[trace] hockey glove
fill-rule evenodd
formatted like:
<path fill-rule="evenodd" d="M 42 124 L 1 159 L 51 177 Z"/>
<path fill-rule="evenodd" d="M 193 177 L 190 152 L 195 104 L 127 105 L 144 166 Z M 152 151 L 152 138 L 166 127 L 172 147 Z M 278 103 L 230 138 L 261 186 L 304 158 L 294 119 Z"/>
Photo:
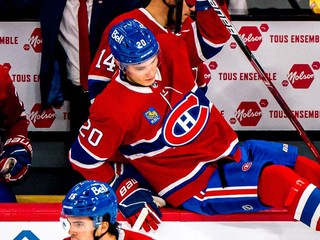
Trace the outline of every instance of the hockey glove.
<path fill-rule="evenodd" d="M 207 10 L 211 8 L 212 8 L 210 4 L 207 0 L 186 0 L 186 4 L 190 7 L 191 7 L 195 6 L 195 10 L 198 11 L 202 11 Z M 221 6 L 225 4 L 225 0 L 216 0 L 217 3 Z"/>
<path fill-rule="evenodd" d="M 119 210 L 126 220 L 131 226 L 135 230 L 139 230 L 142 228 L 147 232 L 151 230 L 151 229 L 156 230 L 161 221 L 162 214 L 158 207 L 163 207 L 165 204 L 164 200 L 158 197 L 152 196 L 152 192 L 147 189 L 139 187 L 139 183 L 133 178 L 127 178 L 122 180 L 120 184 L 115 191 L 118 199 L 119 205 Z"/>
<path fill-rule="evenodd" d="M 32 147 L 30 143 L 29 139 L 20 135 L 13 138 L 7 140 L 4 145 L 3 151 L 0 156 L 0 173 L 2 178 L 7 182 L 16 181 L 20 179 L 27 173 L 28 169 L 31 165 L 32 153 Z"/>
<path fill-rule="evenodd" d="M 312 11 L 317 14 L 320 14 L 320 0 L 309 0 L 309 4 Z"/>

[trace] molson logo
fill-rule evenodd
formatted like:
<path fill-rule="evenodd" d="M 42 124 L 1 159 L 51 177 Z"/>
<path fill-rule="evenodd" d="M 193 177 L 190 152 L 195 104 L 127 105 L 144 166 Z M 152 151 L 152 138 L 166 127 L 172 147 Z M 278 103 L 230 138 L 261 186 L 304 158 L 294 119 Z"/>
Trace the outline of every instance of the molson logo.
<path fill-rule="evenodd" d="M 55 111 L 51 108 L 47 109 L 42 111 L 40 103 L 36 103 L 32 108 L 29 115 L 28 114 L 29 121 L 31 121 L 35 128 L 50 128 L 56 117 L 55 115 Z"/>
<path fill-rule="evenodd" d="M 211 81 L 212 77 L 211 73 L 209 69 L 209 68 L 212 69 L 210 63 L 209 64 L 208 66 L 204 63 L 200 64 L 199 64 L 197 68 L 197 72 L 195 72 L 197 80 L 197 83 L 201 85 L 200 86 L 204 84 L 208 84 Z"/>
<path fill-rule="evenodd" d="M 29 44 L 24 44 L 24 48 L 27 52 L 30 48 L 31 47 L 35 52 L 40 53 L 42 52 L 42 41 L 41 28 L 35 28 L 31 35 L 29 39 L 28 38 Z"/>
<path fill-rule="evenodd" d="M 9 72 L 11 69 L 11 64 L 9 63 L 3 63 L 3 67 L 7 68 Z"/>
<path fill-rule="evenodd" d="M 235 124 L 237 120 L 241 126 L 256 126 L 262 117 L 262 112 L 260 107 L 266 107 L 268 105 L 268 101 L 266 99 L 262 99 L 260 102 L 260 106 L 259 106 L 257 102 L 241 102 L 237 109 L 235 113 L 235 118 L 231 118 L 230 121 L 231 124 Z"/>
<path fill-rule="evenodd" d="M 287 75 L 287 79 L 292 86 L 293 88 L 300 89 L 308 89 L 312 83 L 314 79 L 314 73 L 310 66 L 307 64 L 294 64 Z"/>
<path fill-rule="evenodd" d="M 260 31 L 264 32 L 268 31 L 269 28 L 267 24 L 263 24 L 260 26 L 260 30 L 255 26 L 243 26 L 239 31 L 239 35 L 240 35 L 242 39 L 251 51 L 256 51 L 259 47 L 262 42 L 263 38 Z M 235 47 L 234 44 L 231 44 L 230 47 L 233 48 Z"/>

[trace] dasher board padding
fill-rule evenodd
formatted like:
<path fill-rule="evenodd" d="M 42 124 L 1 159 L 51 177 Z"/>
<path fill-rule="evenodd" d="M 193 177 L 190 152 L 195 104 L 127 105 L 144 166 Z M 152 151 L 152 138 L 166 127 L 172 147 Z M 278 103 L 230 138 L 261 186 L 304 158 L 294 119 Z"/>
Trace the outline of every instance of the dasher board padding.
<path fill-rule="evenodd" d="M 301 223 L 290 218 L 285 210 L 281 209 L 273 209 L 257 213 L 234 214 L 211 216 L 205 216 L 188 212 L 183 210 L 164 208 L 163 213 L 162 222 L 158 230 L 146 233 L 158 240 L 244 240 L 320 240 L 320 233 L 312 230 Z M 62 239 L 68 235 L 62 228 L 59 221 L 61 207 L 61 203 L 21 203 L 19 204 L 0 204 L 0 233 L 1 239 L 8 240 L 16 239 L 33 240 L 41 239 L 52 240 Z M 119 213 L 118 219 L 124 228 L 130 228 L 124 220 Z"/>

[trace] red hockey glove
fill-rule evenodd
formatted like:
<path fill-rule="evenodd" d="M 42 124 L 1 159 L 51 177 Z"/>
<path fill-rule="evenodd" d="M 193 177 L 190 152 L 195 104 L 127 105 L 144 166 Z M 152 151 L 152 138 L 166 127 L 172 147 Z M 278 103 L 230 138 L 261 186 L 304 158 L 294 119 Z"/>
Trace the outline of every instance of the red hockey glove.
<path fill-rule="evenodd" d="M 3 151 L 0 156 L 0 173 L 1 177 L 7 182 L 16 181 L 20 179 L 27 173 L 28 169 L 31 165 L 32 153 L 32 147 L 30 143 L 29 139 L 21 135 L 11 138 L 7 140 L 4 145 Z"/>
<path fill-rule="evenodd" d="M 115 191 L 118 199 L 119 205 L 119 210 L 126 220 L 131 226 L 134 230 L 138 230 L 142 228 L 147 232 L 151 230 L 151 229 L 156 230 L 161 222 L 162 215 L 159 208 L 165 206 L 165 202 L 162 198 L 152 196 L 152 192 L 150 190 L 143 188 L 139 188 L 139 183 L 135 179 L 131 178 L 132 179 L 127 178 L 122 181 L 118 186 Z"/>

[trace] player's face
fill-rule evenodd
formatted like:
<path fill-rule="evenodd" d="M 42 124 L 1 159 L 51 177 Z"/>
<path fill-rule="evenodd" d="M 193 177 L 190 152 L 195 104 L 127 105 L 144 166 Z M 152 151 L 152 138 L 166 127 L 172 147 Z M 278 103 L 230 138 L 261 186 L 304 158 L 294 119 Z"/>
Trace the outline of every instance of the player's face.
<path fill-rule="evenodd" d="M 68 217 L 68 221 L 70 224 L 70 228 L 68 232 L 73 240 L 94 240 L 93 233 L 94 235 L 94 230 L 93 221 L 87 217 Z"/>
<path fill-rule="evenodd" d="M 158 56 L 155 56 L 150 59 L 140 64 L 126 66 L 125 72 L 129 81 L 145 87 L 151 86 L 155 81 L 156 71 L 157 73 L 158 60 Z"/>

